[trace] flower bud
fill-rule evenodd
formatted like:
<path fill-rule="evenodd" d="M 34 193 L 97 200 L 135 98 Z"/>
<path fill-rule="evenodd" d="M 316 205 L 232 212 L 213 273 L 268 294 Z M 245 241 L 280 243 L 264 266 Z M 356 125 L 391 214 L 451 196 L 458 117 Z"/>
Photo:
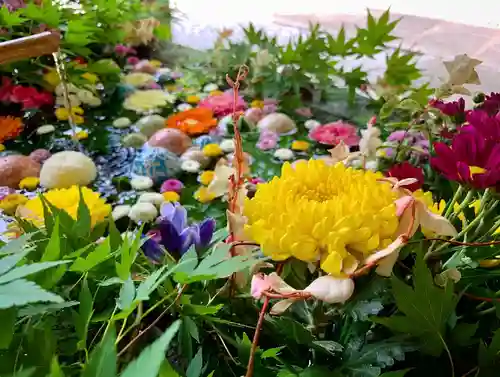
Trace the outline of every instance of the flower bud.
<path fill-rule="evenodd" d="M 343 303 L 351 297 L 354 291 L 354 281 L 349 278 L 338 278 L 328 275 L 322 276 L 313 281 L 304 291 L 311 293 L 316 298 L 322 301 L 333 304 L 334 303 Z"/>

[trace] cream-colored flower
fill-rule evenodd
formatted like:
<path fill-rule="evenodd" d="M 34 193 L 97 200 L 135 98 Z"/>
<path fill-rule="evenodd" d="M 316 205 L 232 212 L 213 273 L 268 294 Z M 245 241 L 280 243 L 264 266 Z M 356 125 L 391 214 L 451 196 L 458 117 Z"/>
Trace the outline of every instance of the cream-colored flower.
<path fill-rule="evenodd" d="M 305 121 L 304 125 L 308 130 L 312 130 L 321 125 L 322 124 L 318 121 L 314 119 L 310 119 L 306 121 Z"/>
<path fill-rule="evenodd" d="M 203 91 L 207 93 L 209 93 L 213 91 L 218 90 L 218 85 L 214 83 L 209 83 L 211 84 L 208 84 L 203 87 Z"/>
<path fill-rule="evenodd" d="M 39 127 L 35 130 L 38 135 L 42 135 L 51 133 L 55 131 L 55 127 L 53 125 L 47 124 L 48 125 L 43 125 Z"/>
<path fill-rule="evenodd" d="M 294 154 L 292 150 L 287 148 L 281 148 L 277 150 L 276 150 L 274 154 L 274 157 L 278 158 L 278 159 L 283 161 L 290 160 L 294 158 Z"/>
<path fill-rule="evenodd" d="M 192 109 L 192 105 L 191 105 L 187 103 L 183 103 L 179 104 L 176 108 L 179 112 L 181 112 Z"/>
<path fill-rule="evenodd" d="M 129 216 L 133 221 L 137 223 L 142 222 L 150 222 L 155 220 L 158 215 L 158 211 L 156 207 L 152 204 L 147 202 L 140 202 L 133 205 L 129 212 Z"/>
<path fill-rule="evenodd" d="M 198 161 L 190 160 L 186 160 L 181 163 L 181 169 L 184 171 L 192 173 L 196 173 L 200 170 L 201 166 L 201 165 Z"/>
<path fill-rule="evenodd" d="M 220 142 L 220 148 L 226 153 L 233 152 L 235 149 L 235 143 L 233 139 L 225 139 Z"/>
<path fill-rule="evenodd" d="M 145 113 L 155 111 L 159 110 L 158 109 L 166 106 L 174 100 L 170 95 L 165 92 L 161 90 L 137 90 L 127 97 L 122 106 L 126 109 L 134 111 L 138 113 Z"/>
<path fill-rule="evenodd" d="M 112 211 L 112 219 L 116 221 L 122 218 L 129 216 L 130 211 L 132 207 L 129 205 L 119 205 L 115 207 L 114 207 Z"/>
<path fill-rule="evenodd" d="M 70 107 L 77 107 L 81 105 L 82 103 L 77 94 L 69 94 L 68 97 Z M 65 100 L 63 96 L 57 96 L 56 99 L 55 104 L 59 106 L 66 106 L 66 104 Z"/>
<path fill-rule="evenodd" d="M 221 197 L 228 193 L 229 187 L 229 177 L 235 174 L 235 169 L 232 167 L 225 164 L 218 164 L 214 170 L 214 177 L 210 183 L 208 187 L 208 191 L 212 193 L 217 197 Z"/>
<path fill-rule="evenodd" d="M 133 189 L 140 191 L 150 189 L 154 185 L 153 181 L 150 177 L 144 176 L 135 176 L 131 179 L 130 183 Z"/>
<path fill-rule="evenodd" d="M 134 72 L 127 75 L 125 75 L 122 79 L 122 83 L 130 85 L 136 87 L 144 87 L 155 83 L 155 78 L 151 75 L 146 73 L 140 72 Z"/>

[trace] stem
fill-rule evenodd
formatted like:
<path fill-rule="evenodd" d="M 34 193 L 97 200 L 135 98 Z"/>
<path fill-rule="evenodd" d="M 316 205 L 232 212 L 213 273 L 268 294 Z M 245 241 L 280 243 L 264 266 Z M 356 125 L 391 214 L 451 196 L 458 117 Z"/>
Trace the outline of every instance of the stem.
<path fill-rule="evenodd" d="M 254 363 L 255 355 L 258 345 L 259 338 L 263 323 L 265 314 L 270 300 L 269 297 L 265 297 L 263 305 L 261 309 L 255 331 L 254 336 L 251 347 L 249 361 L 248 360 L 247 371 L 245 377 L 252 377 L 253 375 Z"/>
<path fill-rule="evenodd" d="M 455 370 L 453 361 L 450 350 L 449 349 L 446 343 L 442 337 L 441 334 L 438 333 L 439 336 L 443 344 L 449 359 L 450 364 L 451 368 L 451 377 L 455 377 Z"/>
<path fill-rule="evenodd" d="M 462 195 L 463 191 L 463 187 L 461 186 L 459 186 L 452 199 L 448 204 L 448 206 L 445 211 L 444 217 L 447 218 L 448 218 L 453 211 L 454 204 L 457 202 L 458 198 Z"/>

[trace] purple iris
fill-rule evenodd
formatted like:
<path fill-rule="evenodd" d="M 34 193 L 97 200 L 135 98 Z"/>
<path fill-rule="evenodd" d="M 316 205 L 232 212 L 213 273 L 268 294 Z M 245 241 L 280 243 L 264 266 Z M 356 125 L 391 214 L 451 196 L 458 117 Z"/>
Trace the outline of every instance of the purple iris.
<path fill-rule="evenodd" d="M 164 203 L 161 208 L 160 212 L 160 216 L 157 229 L 151 231 L 146 235 L 150 238 L 143 244 L 143 250 L 146 256 L 155 262 L 159 262 L 164 254 L 162 247 L 174 255 L 182 255 L 187 252 L 190 247 L 194 245 L 198 251 L 208 246 L 212 238 L 215 228 L 215 219 L 208 218 L 198 224 L 187 225 L 187 212 L 185 208 L 178 203 Z"/>

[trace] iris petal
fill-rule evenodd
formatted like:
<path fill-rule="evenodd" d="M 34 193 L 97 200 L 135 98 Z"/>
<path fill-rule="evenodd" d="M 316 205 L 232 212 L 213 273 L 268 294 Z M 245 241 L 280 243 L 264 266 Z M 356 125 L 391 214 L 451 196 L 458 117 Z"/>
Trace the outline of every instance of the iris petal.
<path fill-rule="evenodd" d="M 174 225 L 170 220 L 166 219 L 162 219 L 159 225 L 159 228 L 161 236 L 161 243 L 169 252 L 174 253 L 180 253 L 182 248 L 182 241 L 179 233 Z"/>
<path fill-rule="evenodd" d="M 214 219 L 212 218 L 207 218 L 200 224 L 199 225 L 199 242 L 197 245 L 198 248 L 203 248 L 207 246 L 210 242 L 212 238 L 215 228 L 216 223 Z"/>
<path fill-rule="evenodd" d="M 144 251 L 145 256 L 155 263 L 159 263 L 161 260 L 164 254 L 160 244 L 153 238 L 149 238 L 143 243 L 142 247 L 143 253 Z"/>

